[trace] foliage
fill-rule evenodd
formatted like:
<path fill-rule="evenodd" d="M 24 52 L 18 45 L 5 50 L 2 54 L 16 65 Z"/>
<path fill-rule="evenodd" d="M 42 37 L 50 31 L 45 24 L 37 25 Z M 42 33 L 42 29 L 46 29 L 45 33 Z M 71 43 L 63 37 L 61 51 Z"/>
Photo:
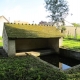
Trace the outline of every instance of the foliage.
<path fill-rule="evenodd" d="M 68 80 L 80 80 L 80 65 L 77 65 L 75 68 L 75 66 L 72 68 L 64 71 L 69 77 L 68 76 Z"/>
<path fill-rule="evenodd" d="M 34 57 L 26 55 L 28 56 L 24 57 L 16 57 L 12 58 L 14 57 L 10 58 L 1 58 L 0 61 L 0 80 L 67 80 L 67 76 L 62 72 L 61 72 L 58 70 L 53 68 L 48 65 L 44 64 L 44 63 L 39 61 L 39 60 Z"/>
<path fill-rule="evenodd" d="M 66 48 L 78 51 L 80 51 L 80 41 L 67 39 L 64 39 L 63 42 L 63 47 Z"/>
<path fill-rule="evenodd" d="M 80 72 L 76 72 L 78 73 L 73 74 L 75 73 L 70 74 L 66 74 L 69 76 L 68 79 L 69 80 L 80 80 Z"/>
<path fill-rule="evenodd" d="M 80 27 L 80 24 L 76 23 L 71 23 L 75 26 L 73 27 Z"/>
<path fill-rule="evenodd" d="M 66 27 L 65 26 L 61 26 L 61 33 L 63 33 L 66 29 Z"/>
<path fill-rule="evenodd" d="M 59 22 L 63 23 L 64 25 L 64 17 L 65 19 L 68 14 L 69 9 L 67 3 L 67 1 L 65 0 L 45 0 L 46 6 L 46 8 L 50 13 L 49 17 L 53 20 L 51 21 L 55 21 L 53 22 L 56 23 L 59 28 Z"/>

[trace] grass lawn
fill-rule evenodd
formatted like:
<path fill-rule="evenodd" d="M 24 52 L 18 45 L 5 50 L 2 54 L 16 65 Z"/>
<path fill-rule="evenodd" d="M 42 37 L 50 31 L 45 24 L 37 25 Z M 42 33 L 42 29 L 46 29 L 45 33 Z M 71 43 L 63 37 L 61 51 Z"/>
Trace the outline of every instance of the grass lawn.
<path fill-rule="evenodd" d="M 77 66 L 68 70 L 64 71 L 69 77 L 68 76 L 68 80 L 80 80 L 80 65 L 77 65 Z"/>
<path fill-rule="evenodd" d="M 2 37 L 0 37 L 0 46 L 3 46 L 2 39 Z"/>
<path fill-rule="evenodd" d="M 2 37 L 0 35 L 0 40 L 2 40 Z"/>
<path fill-rule="evenodd" d="M 8 57 L 6 58 L 0 57 L 0 80 L 80 80 L 80 68 L 77 69 L 77 73 L 76 71 L 72 69 L 69 71 L 61 71 L 55 68 L 53 68 L 50 66 L 42 62 L 38 59 L 32 56 L 28 56 L 30 55 L 23 57 L 11 57 L 13 58 Z"/>
<path fill-rule="evenodd" d="M 69 38 L 74 39 L 74 36 L 68 35 L 69 36 L 65 36 L 65 38 Z M 80 35 L 77 35 L 77 40 L 80 40 Z"/>
<path fill-rule="evenodd" d="M 63 42 L 63 47 L 66 48 L 78 51 L 80 51 L 80 41 L 76 40 L 64 39 Z"/>
<path fill-rule="evenodd" d="M 32 56 L 27 56 L 25 57 L 20 57 L 8 58 L 10 57 L 6 58 L 0 58 L 0 80 L 67 80 L 67 75 L 65 74 L 61 71 L 57 69 L 50 67 L 52 66 L 47 65 L 44 63 L 40 61 L 36 58 Z"/>
<path fill-rule="evenodd" d="M 3 44 L 4 43 L 0 42 L 0 46 L 3 46 Z"/>

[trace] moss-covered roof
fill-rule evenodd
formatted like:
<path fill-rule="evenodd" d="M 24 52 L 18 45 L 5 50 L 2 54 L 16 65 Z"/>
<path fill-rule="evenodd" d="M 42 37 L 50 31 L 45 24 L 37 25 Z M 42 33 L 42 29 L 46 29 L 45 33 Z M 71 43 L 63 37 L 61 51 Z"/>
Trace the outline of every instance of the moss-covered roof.
<path fill-rule="evenodd" d="M 6 30 L 7 34 L 9 38 L 50 38 L 61 37 L 62 35 L 56 27 L 51 26 L 37 25 L 23 24 L 16 24 L 12 23 L 14 24 L 9 23 L 5 23 L 4 26 Z"/>

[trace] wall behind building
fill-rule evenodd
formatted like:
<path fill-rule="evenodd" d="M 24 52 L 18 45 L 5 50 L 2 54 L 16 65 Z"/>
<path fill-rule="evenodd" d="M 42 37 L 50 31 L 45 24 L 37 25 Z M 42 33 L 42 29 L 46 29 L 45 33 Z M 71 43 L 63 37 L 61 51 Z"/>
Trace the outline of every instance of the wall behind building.
<path fill-rule="evenodd" d="M 68 35 L 74 36 L 75 34 L 75 27 L 74 27 L 68 26 L 70 27 L 66 27 L 66 30 L 64 34 L 67 36 Z M 80 27 L 77 27 L 77 35 L 80 35 Z"/>

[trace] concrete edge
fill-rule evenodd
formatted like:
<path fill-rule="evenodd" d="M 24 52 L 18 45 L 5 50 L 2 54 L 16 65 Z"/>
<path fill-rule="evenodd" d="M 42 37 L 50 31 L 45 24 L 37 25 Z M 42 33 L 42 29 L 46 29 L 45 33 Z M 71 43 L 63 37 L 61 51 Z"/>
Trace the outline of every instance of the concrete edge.
<path fill-rule="evenodd" d="M 77 52 L 72 50 L 61 48 L 59 48 L 60 52 L 60 55 L 64 56 L 78 60 L 80 60 L 80 52 Z"/>
<path fill-rule="evenodd" d="M 43 60 L 38 57 L 32 56 L 34 55 L 29 55 L 35 58 L 39 61 L 53 68 L 62 72 L 64 72 L 62 70 L 55 66 Z"/>

